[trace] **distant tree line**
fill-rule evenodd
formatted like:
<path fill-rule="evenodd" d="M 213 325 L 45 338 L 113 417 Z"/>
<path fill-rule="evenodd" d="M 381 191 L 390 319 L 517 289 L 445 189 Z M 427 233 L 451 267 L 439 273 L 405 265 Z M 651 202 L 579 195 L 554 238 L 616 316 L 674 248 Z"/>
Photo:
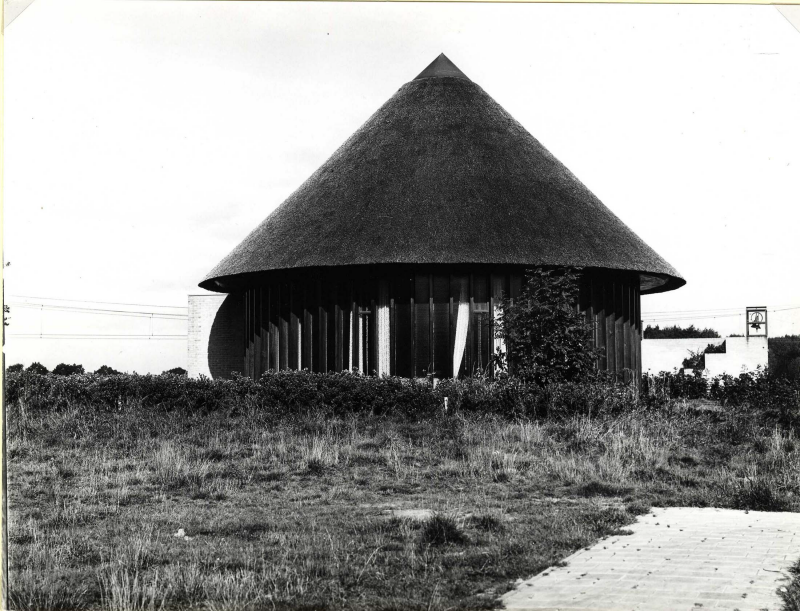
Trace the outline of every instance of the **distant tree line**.
<path fill-rule="evenodd" d="M 649 325 L 645 328 L 643 335 L 644 339 L 683 339 L 706 338 L 719 338 L 720 336 L 714 329 L 708 328 L 699 329 L 692 325 L 685 328 L 674 325 L 661 328 L 657 325 L 653 327 Z"/>
<path fill-rule="evenodd" d="M 7 368 L 7 373 L 21 372 L 23 370 L 42 375 L 50 373 L 57 375 L 78 375 L 86 373 L 84 367 L 78 364 L 70 364 L 60 363 L 50 372 L 45 366 L 38 362 L 35 362 L 26 368 L 20 363 L 12 365 Z M 117 375 L 123 375 L 121 372 L 107 365 L 103 365 L 93 372 L 96 375 L 106 376 Z M 187 375 L 187 370 L 178 367 L 162 372 L 162 375 Z"/>
<path fill-rule="evenodd" d="M 769 369 L 777 376 L 800 380 L 800 335 L 787 335 L 783 337 L 768 338 L 768 347 Z"/>

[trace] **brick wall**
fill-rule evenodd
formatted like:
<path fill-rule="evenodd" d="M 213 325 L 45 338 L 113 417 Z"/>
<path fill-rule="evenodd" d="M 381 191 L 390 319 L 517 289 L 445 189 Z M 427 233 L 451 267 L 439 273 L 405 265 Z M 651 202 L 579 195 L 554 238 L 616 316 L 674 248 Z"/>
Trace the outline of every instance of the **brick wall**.
<path fill-rule="evenodd" d="M 243 303 L 241 295 L 237 294 L 204 295 L 188 295 L 188 374 L 192 377 L 203 375 L 213 378 L 229 378 L 232 372 L 242 372 L 244 354 Z"/>

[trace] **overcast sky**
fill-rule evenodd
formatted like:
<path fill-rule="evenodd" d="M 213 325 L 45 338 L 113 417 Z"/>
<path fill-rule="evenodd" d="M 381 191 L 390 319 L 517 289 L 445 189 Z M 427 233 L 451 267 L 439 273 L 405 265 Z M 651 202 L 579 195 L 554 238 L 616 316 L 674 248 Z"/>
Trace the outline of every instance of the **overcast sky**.
<path fill-rule="evenodd" d="M 14 306 L 6 340 L 7 363 L 40 361 L 49 367 L 63 361 L 145 372 L 186 365 L 185 339 L 40 339 L 19 334 L 90 334 L 185 335 L 185 319 L 152 318 L 146 312 L 182 314 L 181 307 L 207 272 L 304 180 L 394 92 L 443 51 L 579 177 L 616 214 L 684 276 L 689 284 L 679 290 L 642 299 L 645 323 L 660 316 L 660 324 L 712 326 L 723 333 L 744 332 L 742 313 L 746 305 L 766 305 L 777 311 L 770 314 L 771 336 L 800 331 L 800 34 L 775 8 L 766 6 L 339 3 L 86 2 L 37 0 L 6 29 L 4 258 L 6 302 L 145 312 L 141 317 Z M 724 318 L 685 318 L 687 310 L 713 310 Z"/>

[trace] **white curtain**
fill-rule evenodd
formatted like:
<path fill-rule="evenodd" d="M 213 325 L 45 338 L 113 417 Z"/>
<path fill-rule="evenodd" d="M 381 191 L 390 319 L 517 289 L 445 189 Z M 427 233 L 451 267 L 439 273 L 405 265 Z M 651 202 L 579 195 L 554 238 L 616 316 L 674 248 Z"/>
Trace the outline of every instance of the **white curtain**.
<path fill-rule="evenodd" d="M 355 321 L 354 320 L 353 310 L 351 306 L 349 314 L 349 331 L 347 340 L 348 344 L 347 370 L 351 372 L 354 366 L 353 355 L 353 334 L 355 331 L 353 326 Z"/>
<path fill-rule="evenodd" d="M 468 293 L 468 279 L 464 278 L 460 284 L 456 324 L 456 328 L 453 359 L 453 377 L 457 377 L 460 370 L 465 350 L 468 332 L 470 307 Z"/>
<path fill-rule="evenodd" d="M 378 356 L 378 360 L 376 370 L 378 376 L 390 373 L 390 326 L 389 303 L 389 293 L 388 280 L 379 281 L 376 319 Z"/>
<path fill-rule="evenodd" d="M 297 333 L 297 339 L 296 337 L 297 345 L 297 369 L 302 371 L 302 325 L 298 316 Z"/>

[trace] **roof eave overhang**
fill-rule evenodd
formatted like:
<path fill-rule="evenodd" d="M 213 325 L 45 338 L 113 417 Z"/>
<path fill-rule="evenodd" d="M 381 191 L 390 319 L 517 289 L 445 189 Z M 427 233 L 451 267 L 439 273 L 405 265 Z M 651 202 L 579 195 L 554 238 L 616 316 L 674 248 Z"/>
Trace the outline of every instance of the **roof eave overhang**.
<path fill-rule="evenodd" d="M 255 285 L 267 275 L 293 273 L 301 274 L 311 272 L 315 270 L 341 268 L 351 266 L 314 266 L 283 269 L 262 270 L 207 278 L 199 283 L 199 287 L 206 290 L 221 293 L 230 293 L 242 291 Z M 600 267 L 588 267 L 584 269 L 615 271 L 626 271 L 639 274 L 640 280 L 640 290 L 642 295 L 648 295 L 666 292 L 678 289 L 686 284 L 686 280 L 679 276 L 662 273 L 637 270 L 625 270 Z M 404 266 L 479 265 L 483 266 L 510 265 L 525 267 L 525 264 L 463 262 L 464 263 L 380 263 L 372 264 L 366 267 L 381 266 Z"/>

